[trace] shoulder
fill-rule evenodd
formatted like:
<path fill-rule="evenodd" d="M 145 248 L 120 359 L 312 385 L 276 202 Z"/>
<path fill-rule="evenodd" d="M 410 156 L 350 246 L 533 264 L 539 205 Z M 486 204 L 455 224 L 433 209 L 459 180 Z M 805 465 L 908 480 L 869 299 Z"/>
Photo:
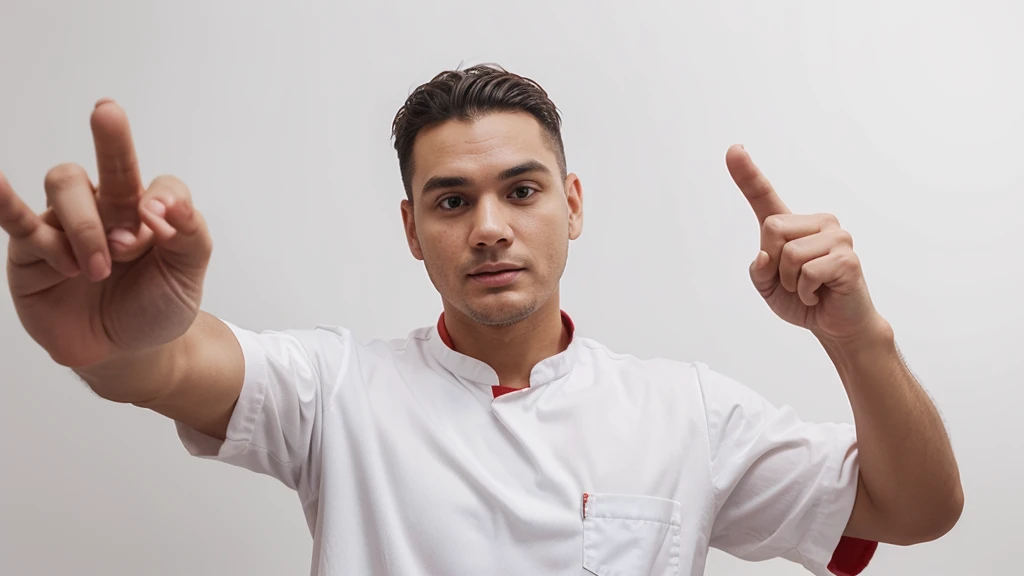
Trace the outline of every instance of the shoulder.
<path fill-rule="evenodd" d="M 724 409 L 728 406 L 744 405 L 751 409 L 765 406 L 765 400 L 752 389 L 720 371 L 699 360 L 681 360 L 662 357 L 643 358 L 634 354 L 613 351 L 605 345 L 592 339 L 583 337 L 579 341 L 581 363 L 595 371 L 595 376 L 602 374 L 616 374 L 628 380 L 630 384 L 644 383 L 661 387 L 683 388 L 699 394 L 704 405 L 716 410 Z"/>
<path fill-rule="evenodd" d="M 630 353 L 618 352 L 595 340 L 581 336 L 579 340 L 580 360 L 581 364 L 603 375 L 616 374 L 629 379 L 631 383 L 643 382 L 660 386 L 664 385 L 677 387 L 682 386 L 692 387 L 699 385 L 699 372 L 706 369 L 705 365 L 696 361 L 679 360 L 662 357 L 643 357 Z"/>
<path fill-rule="evenodd" d="M 380 361 L 393 361 L 395 357 L 411 349 L 421 348 L 431 335 L 429 327 L 415 329 L 404 338 L 378 339 L 362 341 L 348 328 L 332 324 L 319 324 L 306 328 L 270 329 L 250 329 L 225 321 L 241 344 L 244 352 L 249 355 L 259 355 L 283 360 L 291 356 L 297 361 L 305 360 L 315 365 L 333 365 L 353 359 L 369 362 Z"/>
<path fill-rule="evenodd" d="M 643 371 L 656 371 L 662 369 L 668 370 L 695 371 L 698 366 L 702 366 L 701 362 L 664 358 L 666 357 L 642 357 L 636 354 L 614 351 L 607 346 L 593 339 L 585 337 L 578 337 L 580 354 L 581 359 L 588 362 Z"/>

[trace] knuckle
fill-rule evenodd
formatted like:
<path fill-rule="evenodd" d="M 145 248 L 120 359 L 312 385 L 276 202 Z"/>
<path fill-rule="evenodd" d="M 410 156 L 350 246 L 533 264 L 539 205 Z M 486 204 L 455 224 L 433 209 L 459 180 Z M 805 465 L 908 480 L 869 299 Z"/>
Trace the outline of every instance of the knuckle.
<path fill-rule="evenodd" d="M 112 177 L 116 179 L 127 178 L 132 177 L 136 174 L 138 167 L 137 159 L 132 155 L 125 155 L 110 156 L 104 155 L 98 163 L 98 167 L 102 176 L 108 178 Z"/>
<path fill-rule="evenodd" d="M 816 282 L 821 279 L 822 271 L 820 267 L 816 266 L 812 266 L 808 263 L 801 267 L 801 282 Z"/>
<path fill-rule="evenodd" d="M 799 256 L 799 248 L 792 242 L 788 242 L 782 247 L 781 258 L 782 262 L 791 265 L 795 264 L 798 260 Z"/>
<path fill-rule="evenodd" d="M 25 238 L 20 238 L 18 239 L 12 239 L 8 244 L 7 256 L 8 260 L 8 266 L 15 265 L 15 266 L 25 264 L 29 259 L 25 256 L 29 253 L 28 246 L 29 239 Z"/>
<path fill-rule="evenodd" d="M 851 250 L 843 250 L 838 253 L 838 263 L 841 268 L 855 270 L 860 268 L 860 260 L 856 253 Z"/>
<path fill-rule="evenodd" d="M 190 197 L 190 193 L 188 187 L 178 178 L 172 175 L 160 175 L 153 180 L 149 188 L 150 193 L 158 193 L 179 199 L 186 199 Z"/>
<path fill-rule="evenodd" d="M 81 166 L 71 163 L 63 163 L 52 168 L 48 171 L 44 180 L 44 187 L 48 195 L 53 194 L 72 185 L 80 183 L 83 179 L 88 182 L 88 177 L 85 171 Z"/>
<path fill-rule="evenodd" d="M 839 219 L 834 214 L 830 213 L 824 213 L 819 215 L 823 222 L 825 226 L 832 227 L 839 227 L 840 225 Z"/>
<path fill-rule="evenodd" d="M 26 251 L 37 253 L 45 251 L 51 246 L 60 241 L 60 233 L 49 230 L 45 227 L 40 227 L 28 236 L 23 238 L 23 245 Z"/>
<path fill-rule="evenodd" d="M 88 219 L 84 219 L 64 226 L 68 235 L 73 238 L 92 238 L 98 236 L 102 238 L 104 234 L 104 229 L 102 225 L 98 220 Z"/>
<path fill-rule="evenodd" d="M 763 225 L 763 230 L 765 234 L 773 236 L 781 235 L 785 229 L 786 222 L 782 215 L 779 215 L 771 215 L 766 218 Z"/>
<path fill-rule="evenodd" d="M 777 214 L 773 214 L 768 216 L 765 220 L 765 227 L 773 229 L 779 228 L 783 226 L 785 221 L 783 215 Z"/>
<path fill-rule="evenodd" d="M 859 257 L 856 253 L 851 250 L 844 253 L 842 261 L 847 265 L 855 269 L 860 269 L 861 263 Z"/>
<path fill-rule="evenodd" d="M 839 229 L 836 233 L 836 237 L 839 243 L 853 247 L 853 238 L 852 234 L 848 231 L 844 229 Z"/>

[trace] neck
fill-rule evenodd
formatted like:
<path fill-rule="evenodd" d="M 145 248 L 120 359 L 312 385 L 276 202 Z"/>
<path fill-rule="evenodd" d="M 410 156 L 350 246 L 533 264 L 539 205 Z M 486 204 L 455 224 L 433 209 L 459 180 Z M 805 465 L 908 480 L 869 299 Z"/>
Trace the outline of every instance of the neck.
<path fill-rule="evenodd" d="M 461 353 L 486 363 L 497 373 L 501 387 L 524 388 L 529 386 L 531 369 L 539 362 L 564 351 L 569 344 L 570 337 L 562 322 L 557 290 L 546 302 L 527 318 L 510 326 L 486 326 L 473 321 L 448 303 L 444 302 L 444 322 L 454 347 Z"/>

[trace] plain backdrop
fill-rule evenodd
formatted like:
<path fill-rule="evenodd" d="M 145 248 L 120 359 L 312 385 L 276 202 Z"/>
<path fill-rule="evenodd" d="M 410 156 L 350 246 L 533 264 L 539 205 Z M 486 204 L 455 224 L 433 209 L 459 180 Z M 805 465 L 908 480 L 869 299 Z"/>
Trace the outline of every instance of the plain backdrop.
<path fill-rule="evenodd" d="M 775 318 L 748 283 L 747 266 L 759 250 L 757 221 L 724 167 L 727 146 L 743 142 L 794 212 L 833 212 L 853 235 L 877 308 L 894 325 L 901 350 L 947 420 L 966 490 L 966 509 L 956 529 L 938 541 L 909 548 L 882 546 L 867 574 L 933 575 L 1010 574 L 1019 569 L 1021 497 L 1023 259 L 1024 134 L 1024 7 L 1016 1 L 707 2 L 483 1 L 247 2 L 5 1 L 0 2 L 0 168 L 35 209 L 44 208 L 43 177 L 58 162 L 79 162 L 96 175 L 88 118 L 95 99 L 114 96 L 129 113 L 146 181 L 167 172 L 185 180 L 212 229 L 215 246 L 203 308 L 248 328 L 306 328 L 320 323 L 345 325 L 363 341 L 400 336 L 436 320 L 441 304 L 421 265 L 407 253 L 398 207 L 403 194 L 390 134 L 392 117 L 412 88 L 445 69 L 491 61 L 541 82 L 562 111 L 569 168 L 583 178 L 586 217 L 583 236 L 571 246 L 561 302 L 583 333 L 620 352 L 706 362 L 813 421 L 851 421 L 852 413 L 831 363 L 812 336 Z M 26 336 L 7 297 L 0 304 L 0 574 L 282 575 L 308 573 L 311 542 L 296 496 L 271 478 L 187 456 L 170 421 L 149 411 L 100 400 Z M 713 551 L 707 575 L 799 575 L 803 569 L 780 560 L 750 565 Z"/>

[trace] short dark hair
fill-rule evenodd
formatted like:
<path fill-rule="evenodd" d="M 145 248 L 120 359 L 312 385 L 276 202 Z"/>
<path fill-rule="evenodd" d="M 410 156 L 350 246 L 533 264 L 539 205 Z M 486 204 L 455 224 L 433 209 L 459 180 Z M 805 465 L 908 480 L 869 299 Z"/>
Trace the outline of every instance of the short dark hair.
<path fill-rule="evenodd" d="M 394 118 L 392 131 L 402 179 L 408 199 L 412 201 L 412 155 L 415 138 L 423 128 L 452 119 L 472 120 L 490 112 L 519 111 L 531 114 L 539 123 L 548 136 L 564 179 L 567 173 L 563 142 L 561 136 L 561 120 L 560 113 L 543 88 L 534 81 L 510 72 L 495 64 L 481 64 L 462 70 L 443 71 L 428 82 L 417 87 L 409 96 Z"/>

